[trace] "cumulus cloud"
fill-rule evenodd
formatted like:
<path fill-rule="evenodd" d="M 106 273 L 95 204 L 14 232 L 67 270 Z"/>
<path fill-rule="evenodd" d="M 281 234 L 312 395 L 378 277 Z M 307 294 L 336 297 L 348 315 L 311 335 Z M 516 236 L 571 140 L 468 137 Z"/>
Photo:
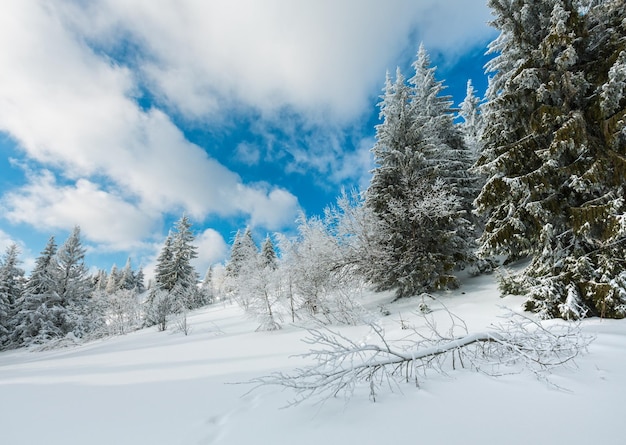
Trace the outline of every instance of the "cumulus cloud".
<path fill-rule="evenodd" d="M 256 165 L 259 163 L 261 155 L 261 151 L 258 145 L 245 142 L 241 142 L 243 143 L 238 144 L 235 152 L 235 156 L 238 161 L 249 166 Z"/>
<path fill-rule="evenodd" d="M 385 70 L 396 65 L 398 56 L 409 46 L 417 50 L 418 42 L 408 41 L 407 36 L 414 35 L 426 40 L 430 50 L 456 54 L 483 40 L 490 32 L 486 25 L 489 15 L 484 0 L 391 0 L 383 2 L 376 0 L 341 1 L 239 0 L 216 2 L 167 0 L 150 2 L 139 0 L 104 0 L 88 3 L 80 2 L 72 11 L 73 24 L 97 42 L 114 50 L 114 36 L 121 32 L 147 52 L 147 56 L 136 62 L 153 89 L 168 103 L 189 118 L 215 117 L 227 103 L 240 103 L 270 113 L 288 106 L 317 118 L 347 121 L 363 113 L 373 90 L 382 83 Z"/>
<path fill-rule="evenodd" d="M 6 194 L 1 202 L 4 216 L 12 222 L 18 224 L 25 223 L 48 231 L 62 230 L 77 224 L 81 226 L 82 232 L 88 234 L 90 240 L 115 248 L 126 249 L 137 246 L 153 226 L 154 216 L 147 213 L 125 201 L 116 194 L 102 190 L 95 184 L 83 178 L 71 185 L 59 185 L 50 171 L 44 171 L 31 179 L 28 185 Z"/>
<path fill-rule="evenodd" d="M 0 231 L 0 256 L 3 255 L 7 248 L 11 245 L 15 243 L 15 242 L 10 235 L 1 230 Z"/>
<path fill-rule="evenodd" d="M 256 189 L 250 189 L 243 191 L 241 195 L 243 199 L 241 204 L 244 208 L 249 209 L 251 214 L 250 225 L 253 227 L 261 226 L 271 230 L 278 230 L 282 227 L 290 225 L 295 221 L 296 214 L 293 210 L 297 207 L 297 199 L 290 193 L 280 189 L 275 188 L 269 191 L 264 187 Z"/>
<path fill-rule="evenodd" d="M 195 268 L 201 275 L 205 273 L 211 265 L 222 262 L 227 257 L 229 249 L 227 244 L 221 235 L 216 231 L 212 229 L 207 229 L 200 234 L 196 236 L 195 244 L 198 248 L 198 257 L 194 260 L 193 264 Z"/>
<path fill-rule="evenodd" d="M 143 58 L 127 61 L 140 73 L 145 85 L 165 106 L 192 121 L 219 123 L 233 116 L 233 109 L 253 110 L 262 117 L 255 131 L 267 137 L 268 128 L 279 127 L 284 135 L 299 133 L 272 154 L 282 160 L 289 159 L 286 171 L 302 173 L 314 171 L 333 181 L 350 180 L 360 182 L 369 174 L 362 150 L 352 153 L 350 144 L 346 143 L 345 125 L 372 111 L 372 99 L 380 92 L 386 71 L 414 56 L 421 40 L 432 53 L 444 55 L 444 60 L 451 64 L 472 46 L 483 43 L 493 34 L 486 24 L 490 16 L 485 0 L 357 0 L 349 1 L 235 0 L 227 2 L 179 1 L 105 0 L 91 3 L 77 2 L 69 15 L 73 25 L 95 42 L 115 54 L 117 41 L 114 36 L 121 34 L 143 50 Z M 236 159 L 250 167 L 265 158 L 256 145 L 240 144 L 233 148 Z M 357 157 L 359 171 L 341 160 Z M 267 138 L 265 148 L 272 150 L 273 139 Z"/>
<path fill-rule="evenodd" d="M 425 40 L 429 50 L 455 55 L 484 40 L 491 32 L 484 24 L 489 17 L 484 0 L 359 0 L 349 1 L 235 0 L 226 2 L 194 0 L 100 0 L 92 3 L 78 0 L 5 1 L 0 23 L 0 130 L 14 140 L 34 170 L 20 187 L 4 193 L 1 203 L 4 218 L 45 230 L 66 229 L 79 223 L 87 239 L 112 249 L 136 248 L 138 241 L 151 242 L 165 214 L 186 212 L 197 221 L 216 216 L 244 218 L 248 224 L 275 231 L 292 223 L 299 207 L 297 197 L 283 187 L 267 182 L 248 182 L 187 138 L 177 123 L 201 125 L 230 125 L 240 114 L 259 116 L 253 136 L 254 144 L 234 144 L 231 158 L 251 166 L 275 160 L 285 163 L 287 172 L 315 171 L 337 184 L 350 178 L 365 183 L 371 161 L 364 143 L 348 129 L 371 108 L 372 97 L 379 93 L 386 69 L 393 69 L 402 53 L 416 50 L 420 39 Z M 257 140 L 268 128 L 278 128 L 292 144 L 275 144 L 267 154 L 260 147 L 272 145 L 271 138 Z M 213 232 L 202 234 L 219 247 Z"/>
<path fill-rule="evenodd" d="M 360 140 L 357 145 L 355 150 L 345 154 L 345 155 L 338 164 L 332 171 L 332 180 L 338 183 L 344 182 L 347 179 L 353 179 L 355 184 L 359 189 L 364 190 L 368 187 L 371 177 L 371 171 L 376 167 L 370 150 L 375 145 L 375 139 L 367 137 Z"/>
<path fill-rule="evenodd" d="M 459 56 L 463 55 L 469 49 L 477 45 L 484 44 L 486 40 L 495 38 L 495 30 L 489 27 L 488 23 L 491 19 L 490 10 L 485 0 L 449 0 L 447 1 L 436 1 L 426 2 L 425 6 L 416 29 L 417 40 L 422 41 L 429 52 L 442 54 L 446 65 L 454 64 Z M 413 52 L 417 52 L 416 46 Z"/>
<path fill-rule="evenodd" d="M 30 250 L 22 240 L 18 240 L 14 237 L 0 229 L 0 259 L 4 256 L 7 251 L 8 247 L 14 244 L 18 246 L 19 256 L 18 258 L 19 262 L 19 267 L 23 269 L 28 275 L 35 264 L 35 258 Z"/>
<path fill-rule="evenodd" d="M 66 26 L 65 19 L 58 9 L 64 3 L 28 2 L 12 2 L 10 10 L 0 16 L 0 64 L 8 69 L 0 70 L 0 129 L 12 136 L 31 159 L 55 167 L 71 185 L 59 185 L 50 170 L 31 177 L 31 183 L 6 195 L 3 201 L 6 215 L 13 221 L 25 222 L 41 228 L 58 228 L 79 223 L 86 236 L 93 241 L 118 245 L 140 237 L 162 213 L 180 209 L 199 219 L 212 214 L 224 215 L 243 214 L 253 221 L 272 223 L 297 211 L 297 199 L 286 191 L 275 187 L 247 186 L 239 176 L 208 156 L 204 150 L 188 141 L 167 115 L 156 109 L 142 110 L 136 103 L 137 86 L 135 76 L 128 68 L 124 68 L 97 54 Z M 124 223 L 131 227 L 124 232 L 111 233 Z M 267 212 L 272 212 L 277 216 L 268 219 Z"/>

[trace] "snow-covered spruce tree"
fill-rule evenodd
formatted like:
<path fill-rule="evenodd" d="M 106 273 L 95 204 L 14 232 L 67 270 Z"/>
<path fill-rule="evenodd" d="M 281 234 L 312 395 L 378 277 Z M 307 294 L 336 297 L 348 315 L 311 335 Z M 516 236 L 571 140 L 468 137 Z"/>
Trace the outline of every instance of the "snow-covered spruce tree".
<path fill-rule="evenodd" d="M 459 116 L 464 120 L 458 124 L 464 139 L 466 147 L 469 151 L 473 160 L 477 160 L 482 150 L 482 142 L 483 120 L 480 111 L 481 99 L 476 96 L 476 91 L 473 86 L 472 81 L 468 79 L 466 91 L 466 96 L 459 106 Z"/>
<path fill-rule="evenodd" d="M 452 273 L 456 268 L 463 267 L 471 258 L 472 225 L 467 218 L 472 198 L 471 184 L 473 180 L 467 172 L 471 159 L 460 132 L 455 128 L 449 100 L 440 94 L 444 86 L 436 80 L 425 50 L 421 46 L 414 66 L 415 74 L 408 85 L 399 69 L 394 83 L 388 75 L 380 107 L 382 123 L 376 127 L 376 143 L 372 150 L 377 163 L 371 183 L 366 193 L 365 203 L 377 220 L 378 240 L 373 246 L 378 257 L 364 273 L 378 290 L 395 289 L 397 297 L 407 297 L 427 290 L 457 286 L 457 281 Z"/>
<path fill-rule="evenodd" d="M 199 294 L 197 273 L 190 262 L 197 257 L 197 249 L 193 244 L 195 238 L 191 230 L 191 224 L 187 216 L 183 215 L 176 223 L 173 231 L 168 234 L 163 247 L 157 259 L 155 270 L 155 285 L 146 301 L 147 323 L 152 324 L 158 324 L 164 331 L 166 324 L 163 320 L 170 314 L 196 308 Z M 157 319 L 150 318 L 149 314 L 157 314 Z"/>
<path fill-rule="evenodd" d="M 473 201 L 479 193 L 477 178 L 469 172 L 475 160 L 471 148 L 466 145 L 464 135 L 454 123 L 454 116 L 451 97 L 442 94 L 445 89 L 443 82 L 435 78 L 436 68 L 431 66 L 430 58 L 422 43 L 419 48 L 417 57 L 413 64 L 414 74 L 409 81 L 411 92 L 409 104 L 413 118 L 413 130 L 422 133 L 430 147 L 423 145 L 425 166 L 433 166 L 432 176 L 443 179 L 460 198 L 462 207 L 465 212 L 465 218 L 470 219 L 473 208 Z M 464 233 L 459 229 L 459 236 L 465 236 L 468 240 L 474 238 L 474 233 Z"/>
<path fill-rule="evenodd" d="M 63 334 L 72 333 L 80 338 L 89 331 L 88 321 L 85 316 L 88 309 L 89 300 L 92 290 L 90 277 L 84 261 L 85 249 L 82 245 L 79 226 L 75 226 L 72 232 L 64 243 L 59 248 L 53 260 L 53 270 L 57 295 L 60 299 L 60 304 L 65 310 L 60 328 Z"/>
<path fill-rule="evenodd" d="M 57 250 L 55 238 L 51 237 L 40 255 L 35 261 L 35 265 L 25 284 L 22 294 L 17 303 L 17 312 L 15 316 L 15 326 L 12 335 L 12 344 L 16 346 L 28 346 L 32 344 L 42 344 L 54 338 L 58 338 L 64 335 L 62 327 L 66 318 L 66 310 L 57 292 L 55 264 L 54 260 Z"/>
<path fill-rule="evenodd" d="M 7 347 L 10 341 L 11 333 L 14 327 L 16 321 L 14 312 L 16 305 L 20 300 L 24 283 L 24 270 L 18 266 L 20 265 L 19 255 L 20 251 L 17 245 L 13 243 L 7 247 L 6 252 L 0 260 L 0 349 Z"/>
<path fill-rule="evenodd" d="M 191 230 L 191 224 L 188 217 L 184 216 L 175 224 L 175 229 L 172 246 L 172 270 L 171 277 L 176 286 L 179 286 L 181 294 L 176 297 L 186 309 L 192 309 L 197 307 L 197 295 L 198 291 L 197 284 L 199 279 L 197 273 L 191 263 L 193 259 L 197 258 L 197 248 L 193 245 L 195 238 Z"/>
<path fill-rule="evenodd" d="M 466 95 L 463 101 L 459 105 L 459 115 L 463 121 L 457 124 L 463 136 L 465 144 L 471 154 L 472 164 L 475 164 L 482 152 L 483 148 L 482 135 L 484 128 L 484 124 L 483 117 L 480 111 L 482 100 L 476 96 L 476 91 L 473 86 L 471 80 L 467 80 Z M 497 263 L 494 259 L 488 258 L 478 259 L 472 266 L 476 272 L 491 270 L 495 267 Z M 476 233 L 475 238 L 478 238 L 483 231 L 485 221 L 483 217 L 478 216 L 474 211 L 472 202 L 470 219 L 474 225 Z M 486 178 L 480 174 L 478 170 L 472 167 L 470 171 L 475 177 L 473 198 L 477 197 L 480 191 L 486 182 Z"/>
<path fill-rule="evenodd" d="M 155 287 L 169 289 L 173 288 L 174 284 L 172 281 L 171 271 L 173 254 L 172 248 L 173 240 L 173 234 L 170 230 L 166 238 L 156 261 L 155 270 Z"/>
<path fill-rule="evenodd" d="M 137 293 L 141 294 L 142 293 L 146 290 L 144 282 L 145 278 L 145 275 L 143 271 L 143 268 L 140 266 L 138 270 L 134 276 L 135 282 L 134 286 L 137 292 Z"/>
<path fill-rule="evenodd" d="M 215 296 L 214 286 L 213 279 L 213 266 L 210 266 L 206 272 L 200 288 L 201 297 L 203 302 L 203 305 L 207 305 L 213 303 Z"/>
<path fill-rule="evenodd" d="M 225 276 L 227 281 L 231 280 L 236 278 L 239 272 L 240 268 L 240 262 L 241 254 L 240 256 L 241 242 L 241 233 L 238 229 L 231 245 L 230 255 L 225 267 Z M 229 291 L 227 288 L 227 292 Z"/>
<path fill-rule="evenodd" d="M 121 274 L 119 270 L 115 264 L 111 268 L 110 272 L 108 275 L 106 285 L 104 289 L 106 293 L 111 294 L 117 291 L 120 287 L 121 278 Z"/>
<path fill-rule="evenodd" d="M 145 321 L 147 326 L 157 325 L 160 331 L 164 331 L 167 327 L 167 320 L 173 311 L 173 306 L 169 292 L 166 288 L 174 285 L 169 283 L 171 263 L 173 255 L 172 251 L 173 235 L 170 230 L 166 238 L 156 261 L 155 270 L 155 277 L 150 286 L 148 295 L 144 303 Z"/>
<path fill-rule="evenodd" d="M 108 275 L 106 271 L 102 269 L 99 269 L 96 274 L 92 278 L 92 286 L 95 291 L 105 291 L 108 280 Z"/>
<path fill-rule="evenodd" d="M 231 251 L 229 259 L 226 265 L 226 276 L 236 279 L 245 263 L 258 254 L 258 250 L 254 241 L 250 227 L 247 227 L 242 235 L 238 230 L 231 247 Z"/>
<path fill-rule="evenodd" d="M 129 257 L 125 265 L 120 274 L 119 288 L 125 290 L 134 290 L 138 291 L 137 287 L 136 276 L 132 268 L 131 258 Z"/>
<path fill-rule="evenodd" d="M 244 290 L 246 283 L 246 275 L 255 268 L 258 267 L 258 249 L 253 239 L 251 230 L 248 226 L 242 235 L 238 230 L 231 248 L 230 257 L 226 265 L 225 272 L 225 284 L 226 292 L 229 297 L 234 298 L 243 309 L 247 311 L 250 301 L 250 294 Z"/>
<path fill-rule="evenodd" d="M 479 211 L 489 217 L 481 241 L 482 254 L 502 254 L 512 259 L 531 255 L 532 261 L 526 270 L 502 281 L 502 291 L 528 294 L 526 308 L 545 317 L 579 318 L 590 315 L 620 318 L 626 316 L 626 207 L 624 199 L 626 183 L 626 108 L 624 75 L 626 67 L 626 5 L 621 1 L 595 2 L 583 15 L 579 2 L 568 0 L 531 1 L 527 0 L 490 0 L 495 17 L 493 24 L 502 34 L 490 45 L 490 51 L 497 54 L 488 67 L 494 74 L 485 111 L 484 151 L 476 166 L 489 178 L 476 202 Z"/>
<path fill-rule="evenodd" d="M 261 265 L 265 268 L 272 270 L 276 270 L 278 266 L 277 261 L 277 257 L 275 247 L 268 233 L 262 245 L 261 250 Z"/>
<path fill-rule="evenodd" d="M 241 245 L 241 233 L 238 229 L 231 244 L 230 255 L 228 260 L 226 263 L 224 270 L 224 274 L 222 282 L 222 289 L 223 297 L 230 299 L 234 298 L 237 288 L 237 281 L 240 268 L 239 262 Z"/>

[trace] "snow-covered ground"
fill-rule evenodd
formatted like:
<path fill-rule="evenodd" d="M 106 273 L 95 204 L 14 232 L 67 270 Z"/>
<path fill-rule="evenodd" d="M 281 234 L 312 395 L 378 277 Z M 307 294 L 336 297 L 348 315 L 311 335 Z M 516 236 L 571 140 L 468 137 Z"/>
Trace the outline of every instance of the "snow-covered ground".
<path fill-rule="evenodd" d="M 416 443 L 441 444 L 624 444 L 622 425 L 626 395 L 626 321 L 592 319 L 583 322 L 583 331 L 596 337 L 587 354 L 577 359 L 578 368 L 558 368 L 551 380 L 564 389 L 553 388 L 530 374 L 513 374 L 495 378 L 467 370 L 454 371 L 447 376 L 437 375 L 422 381 L 420 390 L 410 383 L 401 385 L 402 392 L 381 392 L 376 403 L 369 402 L 367 388 L 357 392 L 349 402 L 339 397 L 320 404 L 309 400 L 295 407 L 281 409 L 294 395 L 284 389 L 266 387 L 246 395 L 249 386 L 234 384 L 276 371 L 288 371 L 303 364 L 301 359 L 289 356 L 306 352 L 303 329 L 290 326 L 275 332 L 255 332 L 256 322 L 245 317 L 237 306 L 218 304 L 191 315 L 192 332 L 187 336 L 172 329 L 162 333 L 153 328 L 68 348 L 37 352 L 22 350 L 0 353 L 0 443 L 4 445 L 115 445 L 270 444 L 274 445 Z M 468 279 L 460 290 L 439 295 L 452 311 L 466 320 L 470 331 L 483 329 L 503 313 L 502 304 L 519 311 L 521 298 L 499 299 L 492 275 Z M 386 305 L 392 314 L 380 320 L 391 337 L 400 334 L 400 318 L 416 323 L 412 314 L 420 300 L 414 299 Z M 355 338 L 367 335 L 367 327 L 342 327 L 343 332 Z M 389 296 L 369 295 L 366 302 L 373 310 Z"/>

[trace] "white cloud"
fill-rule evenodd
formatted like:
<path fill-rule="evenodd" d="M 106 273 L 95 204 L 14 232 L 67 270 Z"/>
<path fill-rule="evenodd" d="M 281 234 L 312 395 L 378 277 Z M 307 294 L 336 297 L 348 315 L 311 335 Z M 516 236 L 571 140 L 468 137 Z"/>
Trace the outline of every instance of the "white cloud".
<path fill-rule="evenodd" d="M 262 190 L 246 185 L 239 176 L 207 156 L 202 149 L 186 140 L 182 133 L 163 112 L 155 109 L 144 111 L 137 106 L 133 98 L 136 93 L 136 78 L 129 69 L 120 67 L 90 50 L 79 36 L 69 30 L 57 10 L 66 3 L 12 2 L 10 9 L 0 16 L 0 64 L 8 69 L 0 70 L 0 129 L 13 137 L 33 160 L 63 168 L 63 175 L 74 183 L 70 186 L 60 186 L 50 172 L 31 178 L 32 182 L 4 197 L 5 213 L 14 221 L 26 222 L 40 228 L 70 227 L 78 222 L 89 240 L 115 245 L 139 238 L 137 231 L 147 235 L 148 227 L 164 213 L 183 209 L 198 219 L 213 214 L 223 215 L 248 214 L 251 220 L 273 223 L 267 212 L 279 215 L 297 210 L 297 199 L 284 190 L 271 187 Z M 121 223 L 132 227 L 125 233 L 109 233 Z M 251 195 L 255 196 L 255 203 L 245 204 Z M 276 194 L 290 198 L 277 200 Z M 292 207 L 287 210 L 286 200 Z"/>
<path fill-rule="evenodd" d="M 426 49 L 432 53 L 441 53 L 445 56 L 444 61 L 446 65 L 454 64 L 459 56 L 463 55 L 467 50 L 478 44 L 483 44 L 485 40 L 495 38 L 495 29 L 488 27 L 488 22 L 492 18 L 486 0 L 447 0 L 445 1 L 434 1 L 428 2 L 419 21 L 417 36 L 419 40 L 424 42 Z M 417 44 L 413 52 L 417 53 Z"/>
<path fill-rule="evenodd" d="M 347 121 L 363 113 L 371 95 L 383 81 L 385 70 L 395 66 L 400 53 L 410 47 L 417 51 L 418 42 L 407 41 L 407 37 L 417 28 L 419 37 L 427 40 L 429 50 L 457 54 L 487 37 L 490 32 L 485 23 L 490 16 L 484 0 L 400 0 L 306 1 L 278 0 L 186 1 L 105 0 L 84 4 L 71 11 L 74 25 L 103 45 L 113 48 L 114 36 L 122 32 L 145 50 L 148 56 L 139 61 L 140 68 L 156 91 L 170 104 L 190 118 L 215 117 L 227 103 L 240 103 L 270 114 L 286 106 L 320 119 Z"/>
<path fill-rule="evenodd" d="M 176 110 L 197 123 L 230 123 L 234 110 L 245 110 L 259 116 L 257 136 L 265 126 L 277 126 L 287 134 L 299 134 L 303 122 L 309 135 L 297 137 L 297 146 L 271 150 L 290 150 L 293 170 L 315 169 L 336 183 L 353 177 L 363 182 L 369 162 L 362 145 L 352 154 L 343 147 L 348 127 L 371 108 L 371 97 L 379 92 L 386 69 L 395 67 L 399 56 L 419 44 L 407 39 L 415 29 L 431 51 L 441 51 L 454 56 L 491 33 L 484 23 L 489 18 L 484 0 L 356 0 L 350 1 L 234 0 L 226 2 L 194 0 L 100 0 L 92 3 L 75 0 L 4 1 L 0 22 L 0 130 L 17 142 L 34 168 L 37 163 L 47 171 L 31 174 L 26 184 L 3 195 L 4 217 L 42 229 L 61 229 L 80 224 L 86 238 L 111 248 L 136 247 L 137 240 L 150 240 L 164 213 L 186 212 L 199 221 L 208 216 L 243 216 L 249 224 L 275 231 L 293 222 L 299 200 L 286 189 L 265 183 L 249 183 L 191 143 L 166 113 Z M 253 166 L 264 157 L 256 145 L 233 146 L 240 161 Z M 136 103 L 144 88 L 164 109 L 141 109 Z M 131 48 L 126 61 L 114 62 L 122 47 Z M 269 158 L 285 160 L 284 153 L 269 153 Z"/>
<path fill-rule="evenodd" d="M 355 150 L 346 154 L 332 171 L 332 180 L 338 184 L 348 179 L 353 179 L 356 185 L 359 189 L 364 190 L 368 187 L 371 177 L 371 172 L 374 168 L 375 164 L 371 150 L 375 143 L 374 138 L 362 138 L 359 142 Z"/>
<path fill-rule="evenodd" d="M 1 230 L 0 231 L 0 256 L 3 255 L 7 248 L 11 245 L 15 243 L 15 242 L 10 235 Z"/>
<path fill-rule="evenodd" d="M 260 148 L 256 145 L 245 142 L 241 142 L 243 143 L 238 144 L 235 151 L 235 156 L 238 161 L 249 166 L 256 165 L 259 163 L 261 155 Z"/>
<path fill-rule="evenodd" d="M 6 218 L 15 224 L 26 223 L 39 228 L 51 231 L 65 229 L 77 224 L 81 227 L 83 233 L 92 241 L 104 244 L 112 248 L 126 249 L 139 246 L 140 241 L 152 228 L 154 217 L 123 200 L 118 195 L 99 189 L 97 185 L 85 179 L 80 179 L 74 185 L 62 186 L 57 184 L 51 172 L 45 171 L 38 176 L 31 178 L 31 182 L 20 189 L 6 194 L 2 202 L 2 208 Z"/>
<path fill-rule="evenodd" d="M 284 190 L 275 188 L 270 191 L 263 187 L 255 189 L 249 189 L 240 193 L 243 199 L 240 204 L 243 210 L 247 210 L 251 213 L 251 218 L 249 222 L 250 226 L 255 227 L 261 226 L 271 230 L 278 230 L 283 227 L 292 225 L 296 218 L 297 200 L 292 194 Z"/>
<path fill-rule="evenodd" d="M 7 250 L 7 248 L 13 244 L 17 245 L 19 249 L 19 255 L 18 259 L 20 262 L 19 266 L 28 274 L 29 274 L 35 264 L 35 258 L 29 248 L 25 245 L 23 241 L 14 239 L 12 236 L 0 229 L 0 258 L 3 257 Z"/>
<path fill-rule="evenodd" d="M 202 278 L 209 267 L 224 260 L 228 256 L 229 247 L 221 235 L 216 231 L 212 229 L 207 229 L 196 237 L 195 244 L 198 248 L 198 257 L 193 261 L 193 265 Z"/>
<path fill-rule="evenodd" d="M 257 126 L 260 134 L 267 134 L 262 126 L 279 127 L 287 133 L 309 131 L 313 134 L 305 144 L 289 143 L 278 149 L 290 152 L 291 164 L 286 168 L 291 172 L 318 171 L 333 181 L 349 179 L 361 182 L 368 174 L 361 151 L 346 156 L 357 160 L 360 172 L 344 163 L 343 126 L 372 111 L 372 97 L 378 94 L 383 83 L 385 71 L 403 63 L 402 57 L 413 57 L 422 39 L 431 53 L 444 53 L 446 62 L 451 63 L 472 46 L 483 43 L 493 32 L 485 25 L 490 16 L 485 0 L 342 0 L 295 1 L 291 0 L 235 0 L 224 2 L 185 1 L 104 0 L 72 9 L 73 25 L 113 52 L 115 48 L 115 36 L 121 33 L 145 51 L 143 59 L 133 61 L 147 85 L 167 106 L 193 121 L 220 122 L 232 115 L 233 108 L 251 109 L 262 117 Z M 235 155 L 243 164 L 257 165 L 262 155 L 257 148 L 245 144 L 234 147 Z M 289 119 L 290 113 L 303 119 Z M 310 128 L 302 128 L 302 121 Z"/>

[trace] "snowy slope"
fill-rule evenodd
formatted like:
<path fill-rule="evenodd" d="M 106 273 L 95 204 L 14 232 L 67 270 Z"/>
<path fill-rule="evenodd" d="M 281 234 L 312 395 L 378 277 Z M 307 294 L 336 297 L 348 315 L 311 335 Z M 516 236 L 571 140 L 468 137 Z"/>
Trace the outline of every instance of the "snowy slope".
<path fill-rule="evenodd" d="M 409 384 L 401 385 L 402 393 L 382 392 L 376 403 L 369 402 L 366 388 L 350 400 L 332 399 L 323 404 L 307 403 L 281 410 L 293 395 L 279 388 L 264 388 L 246 395 L 247 385 L 230 385 L 278 370 L 287 371 L 303 364 L 301 359 L 289 357 L 306 351 L 303 329 L 288 326 L 279 332 L 255 333 L 256 323 L 246 318 L 236 306 L 218 304 L 191 315 L 192 330 L 189 337 L 173 330 L 162 332 L 151 329 L 69 348 L 37 352 L 22 350 L 0 353 L 0 443 L 4 445 L 114 445 L 269 444 L 273 445 L 415 443 L 446 444 L 624 444 L 623 432 L 604 427 L 619 424 L 626 388 L 626 321 L 589 319 L 583 323 L 583 331 L 596 337 L 587 354 L 577 360 L 578 369 L 558 369 L 552 380 L 565 389 L 555 389 L 525 373 L 493 378 L 463 369 L 446 376 L 435 375 L 422 383 L 420 390 Z M 440 296 L 449 308 L 467 321 L 470 331 L 483 329 L 501 314 L 503 304 L 519 311 L 521 298 L 499 299 L 492 276 L 469 279 L 461 289 Z M 381 320 L 390 336 L 399 332 L 401 318 L 411 321 L 418 299 L 386 305 L 392 313 Z M 369 295 L 366 303 L 373 308 L 390 299 L 384 295 Z M 341 328 L 355 339 L 368 334 L 365 327 Z"/>

